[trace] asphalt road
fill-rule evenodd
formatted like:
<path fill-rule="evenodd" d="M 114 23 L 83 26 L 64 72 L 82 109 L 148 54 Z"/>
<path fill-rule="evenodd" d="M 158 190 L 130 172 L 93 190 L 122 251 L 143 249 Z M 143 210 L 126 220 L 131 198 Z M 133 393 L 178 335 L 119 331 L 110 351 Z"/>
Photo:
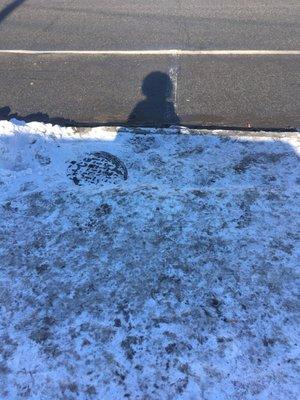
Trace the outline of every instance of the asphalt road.
<path fill-rule="evenodd" d="M 37 119 L 84 124 L 119 123 L 163 125 L 173 122 L 190 125 L 251 127 L 258 128 L 287 128 L 300 126 L 299 55 L 157 55 L 109 55 L 5 54 L 0 55 L 0 117 L 5 118 L 13 115 Z M 300 28 L 300 7 L 298 1 L 284 0 L 253 1 L 239 0 L 184 0 L 139 0 L 98 0 L 84 1 L 0 0 L 0 50 L 148 50 L 184 49 L 182 50 L 299 50 Z M 142 105 L 144 109 L 128 121 L 129 116 L 143 98 L 143 82 L 153 71 L 161 71 L 170 82 L 168 90 L 163 85 L 154 96 L 148 94 Z M 154 111 L 164 105 L 171 103 L 174 109 L 174 121 Z M 160 85 L 159 79 L 154 85 Z"/>

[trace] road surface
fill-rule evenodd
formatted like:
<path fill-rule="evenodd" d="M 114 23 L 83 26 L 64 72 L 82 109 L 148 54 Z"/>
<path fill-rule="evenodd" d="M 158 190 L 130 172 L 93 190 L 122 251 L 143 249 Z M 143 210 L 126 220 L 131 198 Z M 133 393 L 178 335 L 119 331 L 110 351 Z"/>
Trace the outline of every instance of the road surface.
<path fill-rule="evenodd" d="M 300 126 L 299 64 L 300 12 L 299 2 L 290 0 L 246 1 L 199 0 L 181 1 L 176 0 L 139 1 L 127 0 L 77 1 L 0 0 L 0 116 L 4 118 L 14 116 L 65 123 L 93 125 L 103 124 L 162 125 L 174 122 L 184 125 L 270 128 L 294 128 Z M 163 89 L 156 95 L 156 99 L 146 102 L 151 119 L 145 117 L 145 113 L 128 120 L 129 116 L 143 98 L 143 83 L 146 77 L 156 71 L 161 71 L 170 81 L 168 100 L 174 107 L 176 117 L 173 121 L 161 115 L 154 117 L 156 108 L 167 96 Z M 22 50 L 41 51 L 37 54 L 23 54 Z M 231 54 L 228 50 L 244 50 L 244 53 Z M 85 51 L 97 51 L 86 55 Z M 14 49 L 15 53 L 5 52 Z M 221 50 L 225 53 L 212 53 Z M 254 55 L 253 50 L 260 51 Z"/>

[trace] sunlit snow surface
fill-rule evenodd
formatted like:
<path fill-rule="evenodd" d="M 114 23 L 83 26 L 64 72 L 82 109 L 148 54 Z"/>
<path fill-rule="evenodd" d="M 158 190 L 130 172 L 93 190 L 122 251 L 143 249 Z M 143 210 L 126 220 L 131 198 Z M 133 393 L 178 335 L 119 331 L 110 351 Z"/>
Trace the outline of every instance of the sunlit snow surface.
<path fill-rule="evenodd" d="M 13 120 L 0 122 L 0 302 L 1 306 L 0 371 L 0 399 L 47 399 L 233 400 L 263 399 L 274 400 L 298 399 L 297 350 L 299 339 L 296 326 L 297 304 L 297 237 L 299 217 L 298 185 L 300 181 L 296 133 L 258 133 L 191 131 L 186 129 L 152 130 L 134 130 L 99 128 L 77 131 L 75 129 Z"/>

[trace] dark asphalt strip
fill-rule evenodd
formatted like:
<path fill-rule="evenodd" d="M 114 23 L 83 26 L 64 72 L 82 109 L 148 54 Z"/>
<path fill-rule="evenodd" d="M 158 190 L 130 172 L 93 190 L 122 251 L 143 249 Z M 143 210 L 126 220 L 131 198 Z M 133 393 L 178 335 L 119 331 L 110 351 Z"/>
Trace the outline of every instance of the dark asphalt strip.
<path fill-rule="evenodd" d="M 252 128 L 261 129 L 287 129 L 300 127 L 299 112 L 300 106 L 298 69 L 300 56 L 217 56 L 193 57 L 185 56 L 177 57 L 166 55 L 116 56 L 78 55 L 30 55 L 0 54 L 0 117 L 5 118 L 14 117 L 56 122 L 63 124 L 90 126 L 103 124 L 120 125 L 146 125 L 165 126 L 173 123 L 192 126 Z M 173 103 L 176 117 L 173 122 L 158 113 L 155 120 L 155 111 L 165 95 L 162 88 L 156 99 L 149 101 L 143 93 L 143 83 L 146 77 L 156 71 L 162 72 L 171 83 L 171 92 L 168 96 L 168 102 Z M 140 111 L 135 120 L 127 120 L 136 106 L 143 100 L 143 112 Z M 165 110 L 170 110 L 170 106 L 164 104 Z"/>

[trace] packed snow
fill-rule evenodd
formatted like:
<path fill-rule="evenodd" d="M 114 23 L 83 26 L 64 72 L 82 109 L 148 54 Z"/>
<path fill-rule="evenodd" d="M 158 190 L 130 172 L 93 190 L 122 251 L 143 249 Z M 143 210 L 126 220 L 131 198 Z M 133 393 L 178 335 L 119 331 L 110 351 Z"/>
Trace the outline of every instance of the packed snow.
<path fill-rule="evenodd" d="M 279 133 L 190 130 L 178 127 L 167 129 L 142 129 L 108 128 L 78 129 L 12 120 L 0 122 L 0 295 L 1 301 L 0 330 L 0 399 L 21 399 L 44 400 L 52 399 L 151 400 L 295 400 L 299 398 L 297 307 L 297 270 L 299 263 L 298 231 L 299 203 L 299 138 L 296 132 Z"/>

